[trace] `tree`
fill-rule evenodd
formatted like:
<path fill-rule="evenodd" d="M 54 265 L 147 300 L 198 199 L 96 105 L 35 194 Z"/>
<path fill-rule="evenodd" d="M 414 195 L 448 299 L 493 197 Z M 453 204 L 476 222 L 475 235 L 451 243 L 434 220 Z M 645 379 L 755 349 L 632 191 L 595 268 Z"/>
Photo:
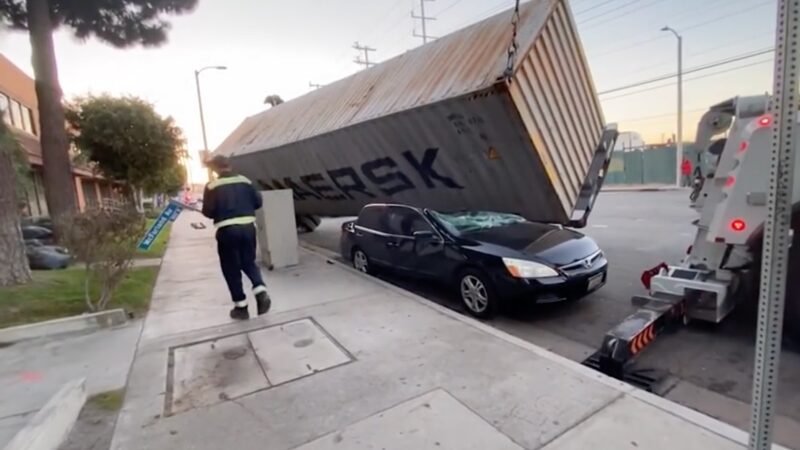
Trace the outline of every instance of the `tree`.
<path fill-rule="evenodd" d="M 22 152 L 16 140 L 6 126 L 4 121 L 0 118 L 0 286 L 6 286 L 25 283 L 30 280 L 31 275 L 26 254 L 26 250 L 20 226 L 18 183 L 19 168 L 21 164 Z"/>
<path fill-rule="evenodd" d="M 283 103 L 284 103 L 283 99 L 278 95 L 273 94 L 268 96 L 264 99 L 264 104 L 269 104 L 273 107 L 274 107 Z"/>
<path fill-rule="evenodd" d="M 51 215 L 57 219 L 76 210 L 75 191 L 71 171 L 68 149 L 68 138 L 64 127 L 65 117 L 56 61 L 52 33 L 59 27 L 68 27 L 79 40 L 94 37 L 121 49 L 134 45 L 155 46 L 165 42 L 170 24 L 163 19 L 164 14 L 178 14 L 192 10 L 196 5 L 196 0 L 0 0 L 0 23 L 29 32 L 39 111 L 39 125 L 43 163 L 43 179 L 45 195 Z"/>
<path fill-rule="evenodd" d="M 150 194 L 177 191 L 185 182 L 186 176 L 179 159 L 184 155 L 182 133 L 170 117 L 162 118 L 154 109 L 152 105 L 136 97 L 115 97 L 103 95 L 78 99 L 68 110 L 66 114 L 73 142 L 79 151 L 97 165 L 98 169 L 107 177 L 125 185 L 131 199 L 136 199 L 140 191 Z"/>

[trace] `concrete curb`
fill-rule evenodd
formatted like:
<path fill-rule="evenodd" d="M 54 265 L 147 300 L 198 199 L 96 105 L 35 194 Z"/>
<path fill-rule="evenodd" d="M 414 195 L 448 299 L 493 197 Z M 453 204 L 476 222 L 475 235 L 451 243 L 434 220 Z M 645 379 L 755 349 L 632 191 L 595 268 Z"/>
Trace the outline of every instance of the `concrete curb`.
<path fill-rule="evenodd" d="M 533 344 L 490 326 L 476 319 L 461 314 L 418 295 L 400 288 L 378 278 L 363 274 L 338 260 L 340 255 L 327 249 L 305 242 L 301 242 L 300 246 L 313 253 L 353 273 L 366 278 L 390 290 L 411 298 L 435 310 L 456 320 L 471 326 L 514 345 L 521 347 L 537 355 L 562 366 L 572 371 L 586 376 L 605 385 L 618 390 L 624 395 L 629 395 L 652 406 L 662 410 L 736 443 L 747 446 L 749 437 L 748 433 L 738 428 L 714 418 L 656 395 L 639 389 Z M 773 450 L 790 450 L 777 444 L 773 444 Z"/>
<path fill-rule="evenodd" d="M 112 327 L 127 323 L 127 313 L 121 308 L 95 313 L 75 316 L 18 326 L 0 329 L 0 343 L 8 344 L 25 340 L 42 337 Z"/>
<path fill-rule="evenodd" d="M 85 378 L 66 383 L 30 420 L 14 437 L 6 446 L 4 450 L 57 450 L 69 435 L 87 399 L 87 394 L 85 384 Z"/>

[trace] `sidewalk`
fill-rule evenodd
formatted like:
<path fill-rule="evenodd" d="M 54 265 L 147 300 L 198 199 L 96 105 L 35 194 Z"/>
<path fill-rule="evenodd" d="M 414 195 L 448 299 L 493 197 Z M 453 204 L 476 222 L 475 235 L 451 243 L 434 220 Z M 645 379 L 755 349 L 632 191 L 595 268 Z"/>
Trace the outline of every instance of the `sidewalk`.
<path fill-rule="evenodd" d="M 274 302 L 269 315 L 238 324 L 228 319 L 228 296 L 217 266 L 212 229 L 192 230 L 189 222 L 201 220 L 197 214 L 185 211 L 174 225 L 129 381 L 126 401 L 118 420 L 112 449 L 347 449 L 616 449 L 745 449 L 746 434 L 726 424 L 608 378 L 568 360 L 386 284 L 327 261 L 323 256 L 303 249 L 298 267 L 265 274 Z"/>
<path fill-rule="evenodd" d="M 23 341 L 0 349 L 0 416 L 0 449 L 4 447 L 28 421 L 65 383 L 85 377 L 88 395 L 119 389 L 125 386 L 136 346 L 142 329 L 142 322 L 137 320 L 123 326 L 82 334 L 41 338 Z"/>

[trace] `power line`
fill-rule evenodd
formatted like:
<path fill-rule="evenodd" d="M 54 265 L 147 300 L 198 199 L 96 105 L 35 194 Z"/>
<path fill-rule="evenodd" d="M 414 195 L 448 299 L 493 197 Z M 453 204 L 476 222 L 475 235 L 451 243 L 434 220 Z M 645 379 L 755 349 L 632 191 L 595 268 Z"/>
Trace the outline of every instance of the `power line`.
<path fill-rule="evenodd" d="M 577 23 L 582 24 L 593 20 L 616 12 L 621 9 L 638 2 L 642 0 L 632 0 L 622 5 L 621 5 L 615 9 L 603 12 L 588 18 Z"/>
<path fill-rule="evenodd" d="M 684 80 L 685 83 L 722 74 L 754 66 L 773 62 L 772 58 L 767 60 L 759 61 L 743 65 L 698 76 L 689 78 Z M 630 96 L 642 93 L 674 86 L 674 81 L 666 84 L 652 87 L 622 94 L 611 97 L 604 98 L 603 102 Z"/>
<path fill-rule="evenodd" d="M 437 15 L 441 15 L 450 10 L 462 2 L 464 0 L 455 0 L 455 1 L 437 13 Z"/>
<path fill-rule="evenodd" d="M 667 113 L 649 116 L 641 117 L 635 118 L 637 117 L 631 118 L 617 119 L 613 122 L 636 122 L 649 120 L 666 117 L 669 117 L 677 115 L 676 111 L 671 113 Z M 707 106 L 703 108 L 700 108 L 684 111 L 684 113 L 692 113 L 709 110 Z"/>
<path fill-rule="evenodd" d="M 601 2 L 587 8 L 580 11 L 575 12 L 575 16 L 577 16 L 599 8 L 616 0 L 606 0 Z"/>
<path fill-rule="evenodd" d="M 704 65 L 691 68 L 683 71 L 684 75 L 731 63 L 773 52 L 774 48 L 765 49 L 745 54 L 739 55 L 729 58 Z M 598 93 L 598 95 L 603 95 L 644 85 L 651 84 L 655 82 L 666 80 L 678 76 L 674 73 L 672 74 L 664 75 L 635 83 L 606 90 Z"/>
<path fill-rule="evenodd" d="M 634 48 L 639 47 L 658 40 L 666 39 L 669 36 L 662 34 L 622 47 L 617 47 L 604 52 L 594 54 L 593 57 L 603 56 L 621 52 Z M 687 27 L 677 25 L 676 28 L 678 28 L 683 32 L 727 18 L 736 15 L 751 11 L 752 6 L 747 7 L 749 8 L 732 12 L 723 16 L 699 23 L 692 24 Z M 717 10 L 713 7 L 703 9 L 699 11 L 685 11 L 681 14 L 668 18 L 667 21 L 672 21 L 687 14 L 693 14 L 696 16 L 706 11 Z M 728 5 L 739 0 L 723 0 Z M 770 0 L 757 4 L 769 3 L 774 0 Z"/>
<path fill-rule="evenodd" d="M 612 22 L 629 15 L 647 8 L 651 7 L 657 3 L 658 3 L 664 0 L 655 0 L 650 3 L 646 4 L 640 6 L 619 14 L 607 19 L 592 23 L 584 27 L 584 29 L 590 29 L 609 22 Z"/>

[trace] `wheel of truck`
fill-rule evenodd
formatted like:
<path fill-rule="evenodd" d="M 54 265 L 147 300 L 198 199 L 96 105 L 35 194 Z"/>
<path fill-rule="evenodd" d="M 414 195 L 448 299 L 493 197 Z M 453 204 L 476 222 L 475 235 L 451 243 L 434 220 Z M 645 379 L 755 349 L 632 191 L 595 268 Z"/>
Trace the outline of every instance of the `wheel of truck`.
<path fill-rule="evenodd" d="M 481 319 L 487 319 L 492 317 L 497 313 L 499 301 L 488 277 L 480 271 L 472 269 L 467 269 L 462 271 L 458 278 L 458 285 L 460 298 L 470 314 Z"/>
<path fill-rule="evenodd" d="M 298 233 L 301 234 L 313 232 L 319 225 L 321 221 L 321 217 L 314 215 L 296 215 L 296 225 Z"/>

